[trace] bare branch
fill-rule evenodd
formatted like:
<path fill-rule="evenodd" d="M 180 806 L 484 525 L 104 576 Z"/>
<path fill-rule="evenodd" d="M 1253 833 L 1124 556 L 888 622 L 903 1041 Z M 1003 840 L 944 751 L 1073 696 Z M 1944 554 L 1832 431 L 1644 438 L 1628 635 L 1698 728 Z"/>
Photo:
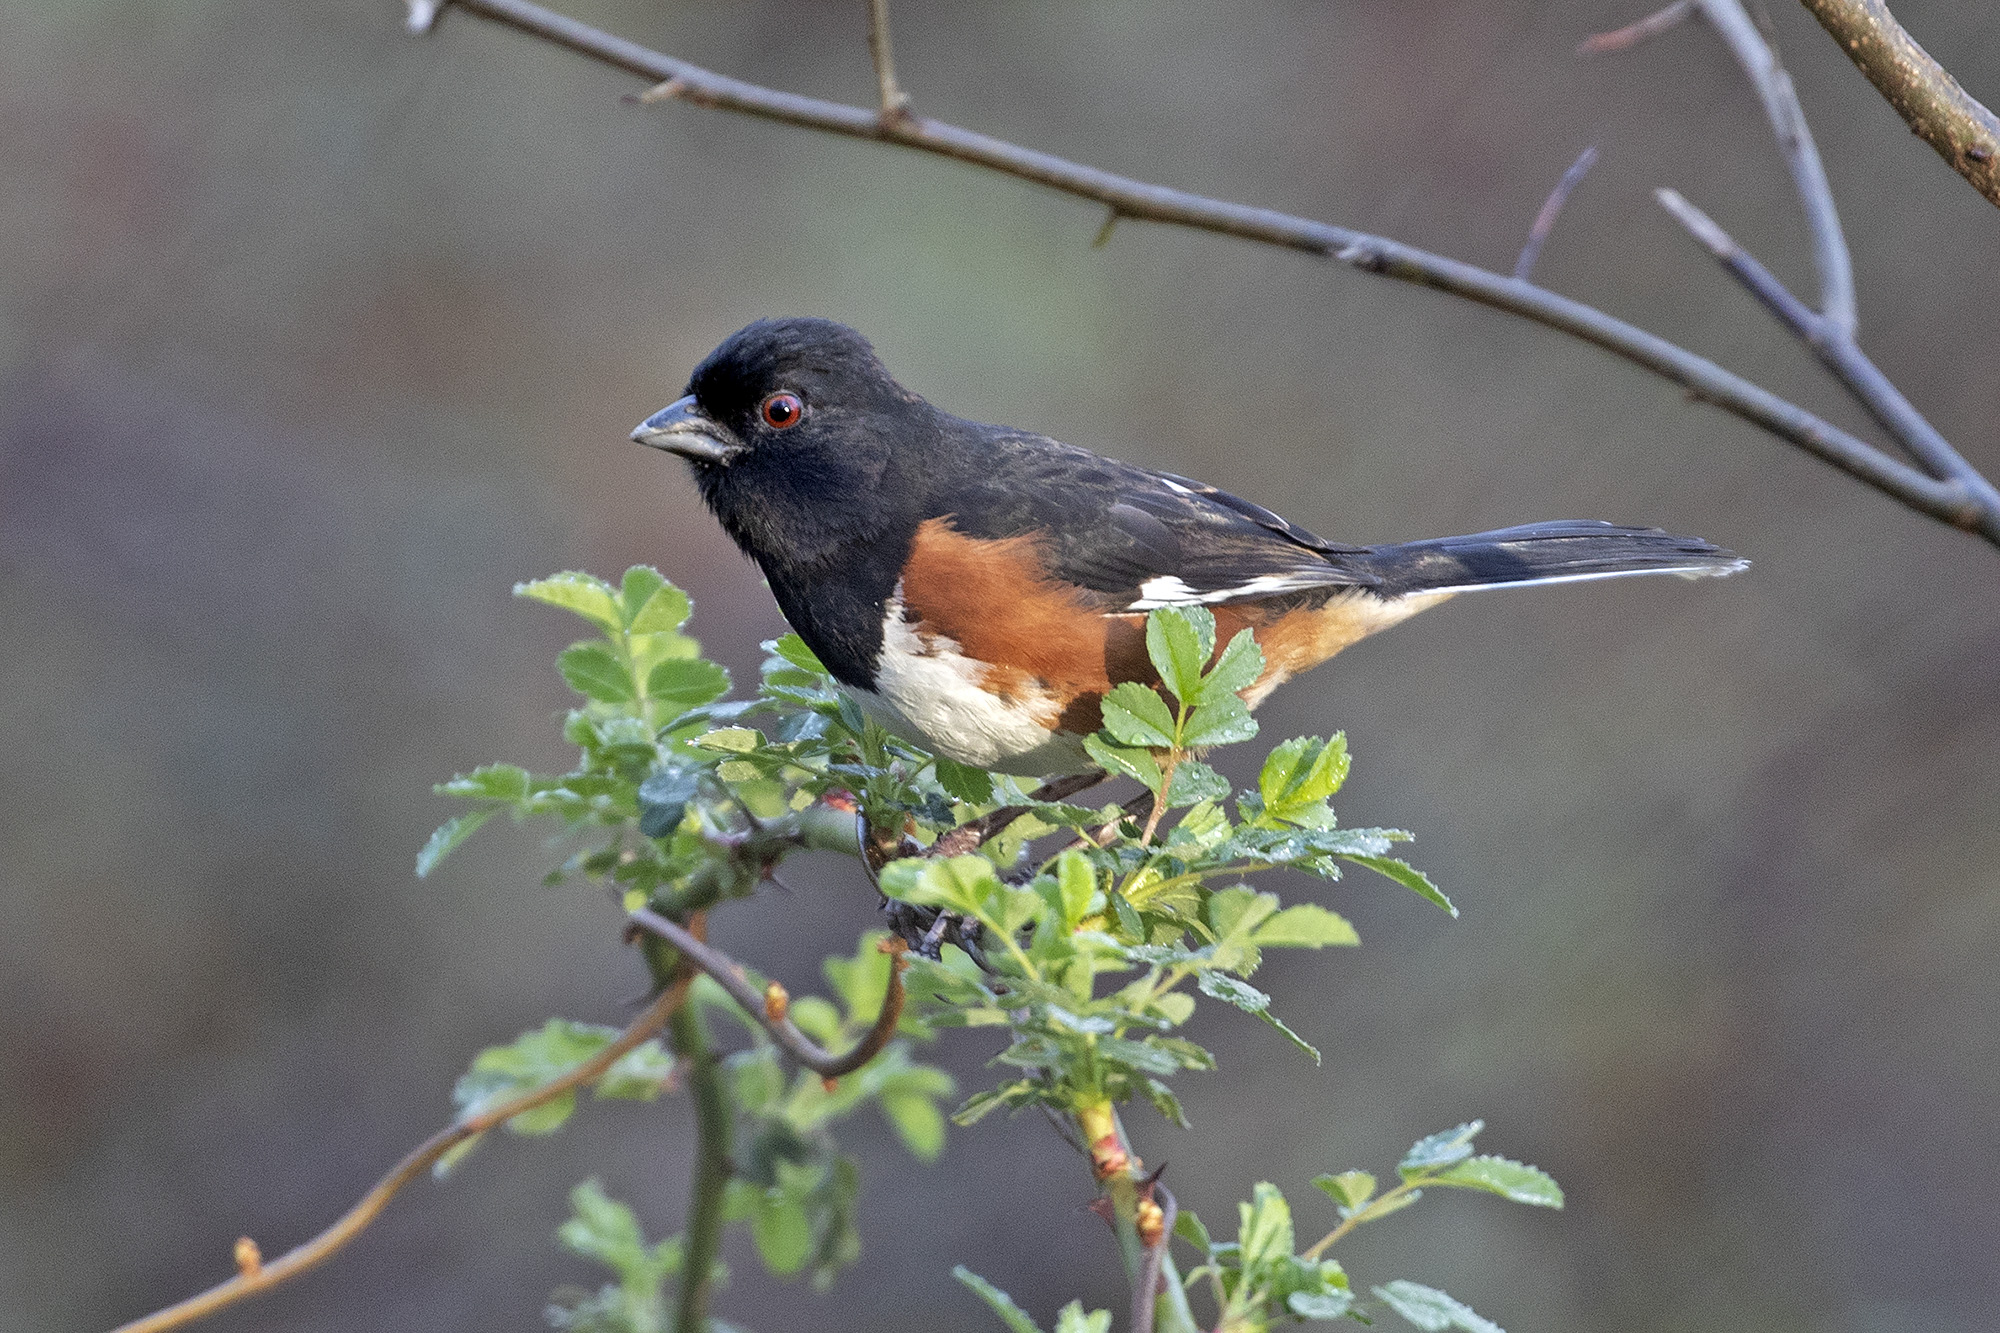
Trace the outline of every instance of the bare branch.
<path fill-rule="evenodd" d="M 1003 831 L 1016 820 L 1030 812 L 1031 806 L 1010 804 L 944 832 L 933 844 L 929 854 L 937 856 L 951 856 L 974 851 L 987 840 Z M 1058 802 L 1105 781 L 1108 775 L 1101 770 L 1093 769 L 1081 774 L 1052 779 L 1029 794 L 1029 799 L 1036 802 Z"/>
<path fill-rule="evenodd" d="M 119 1327 L 114 1333 L 158 1333 L 179 1328 L 294 1278 L 329 1258 L 369 1227 L 398 1192 L 432 1167 L 455 1147 L 603 1076 L 619 1059 L 659 1033 L 684 1001 L 694 972 L 685 969 L 603 1050 L 550 1082 L 487 1110 L 458 1119 L 414 1149 L 329 1228 L 275 1260 L 263 1263 L 254 1240 L 241 1238 L 234 1249 L 238 1275 L 188 1299 Z"/>
<path fill-rule="evenodd" d="M 1375 274 L 1450 293 L 1527 319 L 1617 354 L 1930 515 L 1980 534 L 2000 546 L 2000 515 L 1990 515 L 1995 532 L 1988 532 L 1984 519 L 1913 502 L 1911 493 L 1878 469 L 1855 468 L 1849 460 L 1869 454 L 1872 447 L 1816 415 L 1685 349 L 1609 314 L 1534 285 L 1391 240 L 1266 209 L 1206 197 L 1109 173 L 965 129 L 912 115 L 885 125 L 874 111 L 771 89 L 718 74 L 595 29 L 525 0 L 455 0 L 455 8 L 486 17 L 656 82 L 648 100 L 673 99 L 848 137 L 886 142 L 976 165 L 1105 205 L 1129 219 L 1177 225 L 1309 253 Z"/>
<path fill-rule="evenodd" d="M 1697 0 L 1676 0 L 1653 14 L 1615 31 L 1594 34 L 1582 40 L 1576 48 L 1579 56 L 1593 56 L 1625 51 L 1675 26 L 1692 14 L 1696 8 Z M 410 0 L 413 5 L 421 0 Z"/>
<path fill-rule="evenodd" d="M 889 17 L 888 0 L 867 0 L 869 21 L 868 44 L 877 79 L 881 118 L 887 123 L 909 116 L 910 97 L 900 88 L 895 71 Z"/>
<path fill-rule="evenodd" d="M 1565 172 L 1538 212 L 1515 265 L 1513 275 L 1517 281 L 1528 282 L 1542 249 L 1570 196 L 1596 162 L 1599 155 L 1596 146 L 1587 146 Z"/>
<path fill-rule="evenodd" d="M 760 993 L 745 977 L 739 964 L 686 928 L 643 906 L 627 915 L 631 925 L 668 941 L 693 965 L 713 978 L 787 1053 L 825 1079 L 835 1079 L 861 1068 L 887 1045 L 897 1027 L 905 996 L 902 980 L 904 941 L 894 938 L 883 941 L 883 950 L 893 954 L 888 992 L 873 1027 L 852 1050 L 837 1056 L 819 1047 L 792 1023 L 787 1014 L 789 999 L 783 988 L 775 983 Z"/>
<path fill-rule="evenodd" d="M 1851 338 L 1858 323 L 1852 264 L 1826 174 L 1794 87 L 1771 45 L 1738 0 L 1699 0 L 1702 12 L 1729 48 L 1757 92 L 1793 178 L 1811 234 L 1821 293 L 1820 312 Z"/>
<path fill-rule="evenodd" d="M 2000 513 L 2000 495 L 1915 408 L 1850 337 L 1808 307 L 1716 223 L 1672 189 L 1656 190 L 1656 199 L 1733 275 L 1805 344 L 1886 430 L 1941 481 L 1925 476 L 1874 450 L 1874 458 L 1854 460 L 1861 465 L 1882 470 L 1905 492 L 1905 502 L 1944 514 L 1954 513 L 1986 534 L 2000 537 L 1992 516 Z"/>
<path fill-rule="evenodd" d="M 1802 0 L 1805 5 L 1912 130 L 1990 202 L 2000 206 L 2000 118 L 1973 97 L 1901 27 L 1882 0 Z"/>

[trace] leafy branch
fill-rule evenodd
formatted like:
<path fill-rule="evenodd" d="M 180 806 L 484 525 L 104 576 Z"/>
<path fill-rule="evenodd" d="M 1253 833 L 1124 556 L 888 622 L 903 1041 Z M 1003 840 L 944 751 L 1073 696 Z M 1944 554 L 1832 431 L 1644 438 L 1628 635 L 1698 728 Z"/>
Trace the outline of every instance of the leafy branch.
<path fill-rule="evenodd" d="M 1913 466 L 1821 417 L 1666 339 L 1531 282 L 1359 231 L 1125 177 L 915 114 L 900 102 L 894 114 L 790 93 L 726 76 L 607 33 L 526 0 L 408 0 L 408 27 L 429 32 L 447 7 L 481 16 L 655 82 L 640 102 L 674 101 L 758 117 L 801 128 L 900 146 L 978 166 L 1104 205 L 1107 215 L 1100 241 L 1119 220 L 1151 221 L 1221 234 L 1310 254 L 1374 274 L 1446 292 L 1544 325 L 1618 355 L 1820 459 L 1921 513 L 2000 545 L 2000 492 L 1954 450 L 1939 454 L 1928 434 L 1920 440 L 1905 430 L 1916 409 L 1878 421 L 1919 466 Z M 1700 8 L 1726 37 L 1766 103 L 1811 222 L 1827 318 L 1852 338 L 1852 266 L 1804 120 L 1781 66 L 1736 0 L 1701 0 Z M 1691 10 L 1676 4 L 1650 22 L 1662 27 Z M 877 58 L 878 77 L 887 69 L 885 40 Z M 882 0 L 871 0 L 871 17 L 882 15 Z"/>

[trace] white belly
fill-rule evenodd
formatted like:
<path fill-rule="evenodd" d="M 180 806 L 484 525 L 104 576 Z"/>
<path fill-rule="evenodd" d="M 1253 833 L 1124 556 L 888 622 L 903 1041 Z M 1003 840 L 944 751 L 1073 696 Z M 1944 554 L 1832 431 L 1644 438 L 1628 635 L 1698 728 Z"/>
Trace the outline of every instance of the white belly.
<path fill-rule="evenodd" d="M 1017 692 L 1005 699 L 981 686 L 982 664 L 963 655 L 955 641 L 941 635 L 921 633 L 905 619 L 900 592 L 886 607 L 883 649 L 876 665 L 875 690 L 850 690 L 859 704 L 883 726 L 960 763 L 1017 775 L 1038 776 L 1079 771 L 1090 764 L 1078 737 L 1050 730 L 1062 703 L 1040 691 Z"/>

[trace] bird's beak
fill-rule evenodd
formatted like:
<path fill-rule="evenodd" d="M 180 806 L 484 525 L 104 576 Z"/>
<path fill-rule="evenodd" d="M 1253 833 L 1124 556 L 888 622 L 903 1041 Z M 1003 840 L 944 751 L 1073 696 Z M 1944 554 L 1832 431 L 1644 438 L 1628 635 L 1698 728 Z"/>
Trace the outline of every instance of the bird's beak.
<path fill-rule="evenodd" d="M 629 437 L 641 444 L 675 453 L 696 463 L 716 465 L 725 464 L 747 448 L 734 432 L 705 413 L 692 394 L 679 399 L 649 417 Z"/>

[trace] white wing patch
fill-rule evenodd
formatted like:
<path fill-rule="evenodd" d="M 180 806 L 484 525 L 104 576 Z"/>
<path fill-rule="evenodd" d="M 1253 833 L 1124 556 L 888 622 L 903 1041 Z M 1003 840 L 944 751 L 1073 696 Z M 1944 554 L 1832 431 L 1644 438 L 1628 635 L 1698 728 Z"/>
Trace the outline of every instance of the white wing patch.
<path fill-rule="evenodd" d="M 1147 611 L 1166 606 L 1219 603 L 1272 596 L 1288 592 L 1337 585 L 1341 580 L 1318 570 L 1303 570 L 1295 572 L 1259 575 L 1232 587 L 1203 592 L 1190 587 L 1179 577 L 1172 575 L 1156 576 L 1141 584 L 1138 597 L 1124 608 L 1125 612 Z"/>

